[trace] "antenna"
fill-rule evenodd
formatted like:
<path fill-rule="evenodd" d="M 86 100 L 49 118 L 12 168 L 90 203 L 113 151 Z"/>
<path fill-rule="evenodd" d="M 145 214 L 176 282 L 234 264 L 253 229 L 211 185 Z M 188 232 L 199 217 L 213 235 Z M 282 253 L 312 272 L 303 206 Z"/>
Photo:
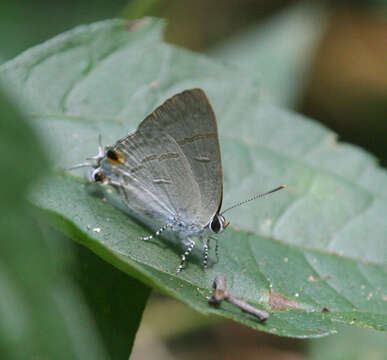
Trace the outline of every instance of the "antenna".
<path fill-rule="evenodd" d="M 96 165 L 93 164 L 89 162 L 80 163 L 73 166 L 67 169 L 68 170 L 72 170 L 85 167 L 94 167 L 99 166 L 99 162 L 105 155 L 104 146 L 103 148 L 102 142 L 102 138 L 101 134 L 99 134 L 98 139 L 99 146 L 98 147 L 98 154 L 95 156 L 86 158 L 86 160 L 94 160 L 96 161 Z"/>
<path fill-rule="evenodd" d="M 245 200 L 233 205 L 222 212 L 221 215 L 222 215 L 226 212 L 234 208 L 242 205 L 253 200 L 263 197 L 267 195 L 275 192 L 280 190 L 287 187 L 285 186 L 287 185 L 282 185 L 280 186 L 267 192 L 260 194 L 258 194 L 249 199 Z"/>
<path fill-rule="evenodd" d="M 90 163 L 86 162 L 84 163 L 80 163 L 66 169 L 68 170 L 72 170 L 85 167 L 90 167 L 94 166 Z"/>

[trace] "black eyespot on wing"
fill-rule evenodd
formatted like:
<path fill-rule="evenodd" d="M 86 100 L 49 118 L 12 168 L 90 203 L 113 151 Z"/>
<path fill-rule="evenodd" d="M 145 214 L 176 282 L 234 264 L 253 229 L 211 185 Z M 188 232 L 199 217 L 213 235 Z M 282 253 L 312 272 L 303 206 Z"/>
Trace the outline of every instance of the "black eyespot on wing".
<path fill-rule="evenodd" d="M 114 161 L 118 161 L 118 154 L 114 151 L 110 149 L 109 149 L 106 154 L 106 155 L 109 159 Z"/>
<path fill-rule="evenodd" d="M 111 163 L 114 165 L 118 165 L 123 163 L 123 158 L 120 152 L 116 151 L 112 149 L 108 149 L 106 153 L 106 156 L 110 162 Z"/>
<path fill-rule="evenodd" d="M 221 224 L 217 215 L 215 215 L 211 222 L 210 227 L 210 228 L 214 233 L 218 233 L 221 229 Z"/>

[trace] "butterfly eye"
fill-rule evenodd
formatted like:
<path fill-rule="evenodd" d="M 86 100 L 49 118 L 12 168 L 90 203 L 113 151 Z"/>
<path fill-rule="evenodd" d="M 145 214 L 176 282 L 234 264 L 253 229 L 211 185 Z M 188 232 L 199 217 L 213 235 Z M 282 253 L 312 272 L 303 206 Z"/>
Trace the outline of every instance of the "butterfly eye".
<path fill-rule="evenodd" d="M 215 233 L 218 233 L 222 231 L 223 230 L 223 226 L 219 218 L 221 217 L 217 214 L 213 217 L 213 218 L 210 224 L 210 230 Z"/>
<path fill-rule="evenodd" d="M 94 170 L 94 171 L 91 176 L 92 180 L 96 182 L 101 182 L 102 184 L 105 180 L 105 176 L 103 172 L 99 169 Z"/>

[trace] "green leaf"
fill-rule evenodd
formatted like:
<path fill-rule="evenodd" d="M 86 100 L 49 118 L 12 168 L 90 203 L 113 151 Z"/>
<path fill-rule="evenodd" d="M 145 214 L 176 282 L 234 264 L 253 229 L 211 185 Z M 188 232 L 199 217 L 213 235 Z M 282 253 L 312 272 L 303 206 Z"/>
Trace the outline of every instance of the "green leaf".
<path fill-rule="evenodd" d="M 308 2 L 298 2 L 260 24 L 254 25 L 217 45 L 208 52 L 211 57 L 233 65 L 245 74 L 259 81 L 262 86 L 261 98 L 277 105 L 294 108 L 298 105 L 305 84 L 310 64 L 314 56 L 321 37 L 326 27 L 327 15 L 325 9 L 321 4 Z"/>
<path fill-rule="evenodd" d="M 258 89 L 250 80 L 207 58 L 161 42 L 162 21 L 153 19 L 143 19 L 133 23 L 122 21 L 107 21 L 77 28 L 28 51 L 0 68 L 0 80 L 4 81 L 45 138 L 58 170 L 40 183 L 31 195 L 32 201 L 47 214 L 56 227 L 122 270 L 182 301 L 204 314 L 214 314 L 230 318 L 257 329 L 281 335 L 299 337 L 316 337 L 335 332 L 336 323 L 350 323 L 382 330 L 387 329 L 385 236 L 387 228 L 384 218 L 387 207 L 387 173 L 376 166 L 375 161 L 367 152 L 350 145 L 337 143 L 334 134 L 312 121 L 258 101 Z M 72 173 L 61 170 L 75 164 L 96 153 L 98 134 L 102 135 L 104 144 L 111 144 L 131 130 L 162 101 L 181 90 L 200 86 L 207 92 L 217 114 L 224 171 L 224 207 L 284 183 L 290 188 L 267 198 L 246 205 L 229 212 L 230 227 L 219 236 L 220 261 L 204 273 L 200 248 L 196 249 L 186 269 L 176 277 L 175 271 L 182 251 L 180 246 L 167 241 L 143 242 L 138 238 L 150 233 L 112 202 L 91 194 L 81 171 Z M 226 304 L 219 309 L 209 308 L 207 300 L 214 276 L 219 273 L 226 275 L 230 292 L 258 307 L 268 309 L 272 315 L 264 324 L 259 323 L 253 318 Z"/>

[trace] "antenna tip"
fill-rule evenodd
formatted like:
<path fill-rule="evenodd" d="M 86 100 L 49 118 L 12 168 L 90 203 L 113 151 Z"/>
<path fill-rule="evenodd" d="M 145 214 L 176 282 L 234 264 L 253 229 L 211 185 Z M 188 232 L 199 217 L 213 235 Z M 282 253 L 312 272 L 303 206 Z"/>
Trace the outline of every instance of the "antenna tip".
<path fill-rule="evenodd" d="M 287 188 L 287 185 L 282 185 L 278 188 L 284 189 L 282 188 Z"/>

